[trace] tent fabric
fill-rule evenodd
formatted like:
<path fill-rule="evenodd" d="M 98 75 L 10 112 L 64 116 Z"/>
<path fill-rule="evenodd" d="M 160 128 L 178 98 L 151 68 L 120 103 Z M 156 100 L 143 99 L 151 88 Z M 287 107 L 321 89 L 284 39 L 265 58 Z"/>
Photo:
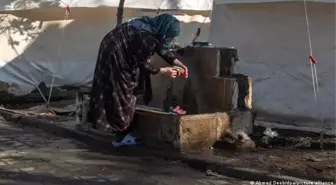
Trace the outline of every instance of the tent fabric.
<path fill-rule="evenodd" d="M 39 8 L 63 8 L 69 5 L 73 8 L 93 8 L 114 7 L 118 7 L 119 0 L 0 0 L 0 11 L 26 10 L 30 9 Z M 213 0 L 178 0 L 174 1 L 168 0 L 126 0 L 124 6 L 126 8 L 158 9 L 159 7 L 162 9 L 169 9 L 192 10 L 209 10 L 212 5 Z"/>
<path fill-rule="evenodd" d="M 0 90 L 6 90 L 16 95 L 25 94 L 36 88 L 36 85 L 43 81 L 49 86 L 52 84 L 56 86 L 69 85 L 77 86 L 91 84 L 97 53 L 97 49 L 102 38 L 106 33 L 113 29 L 116 23 L 116 16 L 119 0 L 0 0 Z M 190 43 L 200 23 L 205 21 L 199 40 L 203 41 L 207 41 L 208 37 L 209 21 L 208 17 L 210 6 L 211 8 L 213 0 L 178 0 L 174 1 L 166 0 L 126 0 L 124 7 L 124 20 L 145 15 L 150 16 L 155 16 L 159 7 L 164 12 L 174 14 L 182 23 L 182 35 L 176 41 L 182 45 L 186 45 Z M 65 21 L 66 6 L 70 5 L 70 13 L 69 18 Z"/>
<path fill-rule="evenodd" d="M 251 3 L 271 3 L 288 2 L 294 2 L 298 0 L 215 0 L 215 4 L 234 4 Z M 336 1 L 334 0 L 306 0 L 306 2 L 314 2 L 331 3 L 336 3 Z M 300 0 L 302 1 L 304 0 Z"/>
<path fill-rule="evenodd" d="M 116 24 L 116 8 L 80 8 L 72 9 L 68 20 L 64 20 L 65 10 L 60 8 L 40 8 L 42 9 L 25 10 L 8 12 L 0 14 L 0 81 L 7 83 L 6 89 L 1 88 L 0 83 L 0 90 L 6 90 L 16 95 L 26 94 L 35 89 L 38 84 L 43 81 L 47 86 L 51 86 L 54 75 L 54 85 L 59 87 L 65 85 L 79 86 L 91 84 L 99 45 L 101 40 Z M 208 11 L 200 11 L 195 13 L 196 15 L 179 11 L 169 11 L 173 14 L 181 21 L 182 31 L 181 36 L 177 38 L 177 42 L 183 45 L 189 44 L 193 38 L 200 23 L 205 20 L 199 40 L 204 41 L 208 40 L 209 20 L 206 16 L 208 15 Z M 143 11 L 131 9 L 125 9 L 124 16 L 124 20 L 144 15 L 152 16 L 156 15 L 156 11 Z"/>
<path fill-rule="evenodd" d="M 257 113 L 257 119 L 301 126 L 314 127 L 319 129 L 324 125 L 335 130 L 335 38 L 335 7 L 327 3 L 307 2 L 313 53 L 314 57 L 318 60 L 317 69 L 319 84 L 319 92 L 315 101 L 314 97 L 309 57 L 310 53 L 305 15 L 304 1 L 294 2 L 243 4 L 216 4 L 213 9 L 209 41 L 215 45 L 233 46 L 238 49 L 240 58 L 235 69 L 237 73 L 242 73 L 251 76 L 253 80 L 253 108 Z"/>

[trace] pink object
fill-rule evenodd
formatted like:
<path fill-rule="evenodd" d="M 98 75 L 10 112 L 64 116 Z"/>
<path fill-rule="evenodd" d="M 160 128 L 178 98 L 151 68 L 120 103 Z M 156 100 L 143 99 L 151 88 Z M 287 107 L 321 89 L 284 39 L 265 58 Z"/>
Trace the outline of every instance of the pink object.
<path fill-rule="evenodd" d="M 70 6 L 68 4 L 66 7 L 67 12 L 70 13 Z"/>
<path fill-rule="evenodd" d="M 313 64 L 317 64 L 317 60 L 312 56 L 309 56 L 309 58 Z"/>
<path fill-rule="evenodd" d="M 172 111 L 179 115 L 185 115 L 186 113 L 186 111 L 185 111 L 178 106 L 174 107 L 176 108 L 172 108 Z"/>
<path fill-rule="evenodd" d="M 175 67 L 175 68 L 177 71 L 177 76 L 187 77 L 188 75 L 188 71 L 179 67 Z"/>
<path fill-rule="evenodd" d="M 198 28 L 196 34 L 196 36 L 199 36 L 201 32 L 201 28 Z"/>

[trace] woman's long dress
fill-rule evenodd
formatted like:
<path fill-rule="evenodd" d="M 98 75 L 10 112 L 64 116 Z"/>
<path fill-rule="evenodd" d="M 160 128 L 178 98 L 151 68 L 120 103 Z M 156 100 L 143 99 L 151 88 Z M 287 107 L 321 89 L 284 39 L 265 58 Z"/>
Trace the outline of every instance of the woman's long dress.
<path fill-rule="evenodd" d="M 91 92 L 90 105 L 88 115 L 88 121 L 92 123 L 94 127 L 100 130 L 108 132 L 123 132 L 129 127 L 134 115 L 136 103 L 136 98 L 133 92 L 137 86 L 140 73 L 139 70 L 144 71 L 150 74 L 155 74 L 160 71 L 149 64 L 148 59 L 158 50 L 159 42 L 152 35 L 139 32 L 128 23 L 124 23 L 107 34 L 102 41 L 100 45 Z M 166 55 L 162 56 L 169 64 L 173 64 L 175 57 L 171 52 Z"/>

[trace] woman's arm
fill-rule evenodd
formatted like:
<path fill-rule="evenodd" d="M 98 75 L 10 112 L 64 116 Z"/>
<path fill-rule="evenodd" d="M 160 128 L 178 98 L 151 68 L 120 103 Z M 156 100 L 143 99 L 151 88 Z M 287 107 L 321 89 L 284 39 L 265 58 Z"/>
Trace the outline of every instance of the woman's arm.
<path fill-rule="evenodd" d="M 185 78 L 188 78 L 188 68 L 178 59 L 177 58 L 172 52 L 168 50 L 169 51 L 163 51 L 162 48 L 158 47 L 156 47 L 156 53 L 170 65 L 173 66 L 173 65 L 178 66 L 184 69 L 185 71 Z"/>
<path fill-rule="evenodd" d="M 169 77 L 175 78 L 177 75 L 177 71 L 172 68 L 173 67 L 156 68 L 151 64 L 148 62 L 142 62 L 140 66 L 140 67 L 148 72 L 153 75 L 159 74 L 164 75 L 171 76 Z"/>
<path fill-rule="evenodd" d="M 188 68 L 178 59 L 175 56 L 172 52 L 168 51 L 164 54 L 161 53 L 163 52 L 157 51 L 156 53 L 170 65 L 172 66 L 175 65 L 173 66 L 178 66 L 184 69 L 185 71 L 185 76 L 183 77 L 188 78 Z"/>
<path fill-rule="evenodd" d="M 178 59 L 176 57 L 172 52 L 168 51 L 167 51 L 164 53 L 158 49 L 157 49 L 156 53 L 170 65 L 174 65 L 174 61 Z"/>
<path fill-rule="evenodd" d="M 148 55 L 151 56 L 152 56 L 152 54 L 149 54 L 154 51 L 160 56 L 168 63 L 171 65 L 174 65 L 174 61 L 177 60 L 174 54 L 168 51 L 169 52 L 165 52 L 165 54 L 160 54 L 163 52 L 159 52 L 160 50 L 158 47 L 157 40 L 153 39 L 141 39 L 141 45 L 146 47 L 144 48 L 146 49 L 139 50 L 145 52 L 140 55 L 141 56 L 147 57 Z M 139 67 L 141 68 L 149 73 L 153 75 L 160 74 L 169 76 L 173 78 L 175 78 L 177 74 L 177 71 L 172 67 L 156 68 L 147 60 L 149 59 L 141 60 L 140 58 Z M 150 52 L 147 56 L 147 53 L 146 52 Z"/>
<path fill-rule="evenodd" d="M 142 62 L 140 66 L 141 67 L 145 70 L 149 72 L 149 73 L 154 75 L 159 73 L 160 72 L 160 68 L 155 68 L 152 64 L 147 61 L 143 62 Z"/>

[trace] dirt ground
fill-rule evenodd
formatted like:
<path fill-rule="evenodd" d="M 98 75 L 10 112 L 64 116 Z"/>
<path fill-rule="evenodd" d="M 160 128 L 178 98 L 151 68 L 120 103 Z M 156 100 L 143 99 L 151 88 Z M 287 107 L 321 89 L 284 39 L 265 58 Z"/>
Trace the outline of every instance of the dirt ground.
<path fill-rule="evenodd" d="M 269 171 L 276 174 L 287 175 L 304 178 L 309 177 L 312 179 L 330 179 L 331 181 L 335 181 L 335 173 L 336 151 L 310 151 L 306 150 L 282 149 L 273 149 L 257 148 L 253 151 L 239 152 L 226 151 L 220 150 L 214 152 L 214 156 L 222 158 L 220 160 L 226 163 L 231 164 L 236 166 L 256 168 L 262 170 Z"/>
<path fill-rule="evenodd" d="M 336 177 L 336 153 L 335 149 L 331 150 L 331 149 L 322 151 L 317 149 L 303 149 L 284 147 L 280 147 L 266 148 L 258 147 L 252 151 L 238 151 L 218 149 L 213 150 L 211 156 L 214 160 L 218 160 L 235 166 L 256 168 L 278 174 L 287 175 L 304 178 L 309 177 L 316 180 L 323 179 L 330 179 L 330 181 L 335 181 Z M 60 116 L 54 115 L 59 109 L 56 108 L 51 115 L 58 117 L 57 119 L 61 119 L 65 115 L 67 118 L 74 117 L 74 113 L 71 113 L 75 107 L 67 105 L 75 103 L 73 101 L 67 101 L 63 102 L 57 102 L 50 105 L 57 108 L 68 106 L 68 110 L 63 112 L 64 115 Z M 30 104 L 28 105 L 23 105 L 15 108 L 16 110 L 20 109 L 25 112 L 28 107 L 34 107 L 27 110 L 41 112 L 43 112 L 43 108 L 34 104 Z M 329 140 L 335 140 L 335 138 L 329 138 Z"/>

